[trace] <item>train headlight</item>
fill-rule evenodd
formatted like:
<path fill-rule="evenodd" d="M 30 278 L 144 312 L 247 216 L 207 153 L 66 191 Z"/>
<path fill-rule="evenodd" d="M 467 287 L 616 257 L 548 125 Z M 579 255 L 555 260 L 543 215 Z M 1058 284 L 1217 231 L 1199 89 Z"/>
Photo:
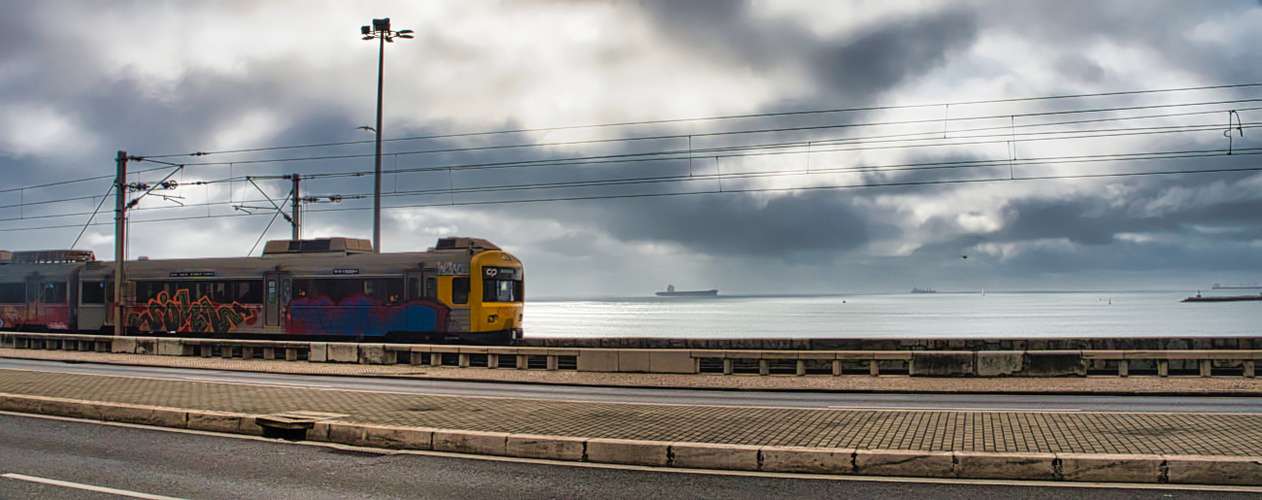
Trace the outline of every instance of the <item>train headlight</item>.
<path fill-rule="evenodd" d="M 498 318 L 498 314 L 494 314 L 488 316 L 487 322 L 492 324 L 496 322 Z"/>

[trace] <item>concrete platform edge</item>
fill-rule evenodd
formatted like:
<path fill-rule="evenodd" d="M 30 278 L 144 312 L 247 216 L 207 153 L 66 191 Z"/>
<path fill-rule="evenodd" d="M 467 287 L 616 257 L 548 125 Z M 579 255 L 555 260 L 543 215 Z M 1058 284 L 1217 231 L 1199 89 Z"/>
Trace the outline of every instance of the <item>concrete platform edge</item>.
<path fill-rule="evenodd" d="M 1063 453 L 998 453 L 955 451 L 862 450 L 679 442 L 663 442 L 513 434 L 464 430 L 393 427 L 330 421 L 317 423 L 306 439 L 355 446 L 435 451 L 567 461 L 701 469 L 854 475 L 988 479 L 1262 486 L 1262 457 L 1171 455 L 1126 455 Z M 264 434 L 252 414 L 135 405 L 0 393 L 0 411 L 65 417 L 255 436 Z"/>

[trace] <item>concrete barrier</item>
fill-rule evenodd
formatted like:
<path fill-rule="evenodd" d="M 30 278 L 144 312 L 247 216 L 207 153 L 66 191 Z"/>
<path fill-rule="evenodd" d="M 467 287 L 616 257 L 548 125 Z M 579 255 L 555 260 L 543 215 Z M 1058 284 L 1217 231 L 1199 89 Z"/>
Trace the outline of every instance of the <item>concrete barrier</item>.
<path fill-rule="evenodd" d="M 619 369 L 619 351 L 610 349 L 589 349 L 583 351 L 577 360 L 577 370 L 581 372 L 617 372 Z"/>
<path fill-rule="evenodd" d="M 352 363 L 358 363 L 360 359 L 359 355 L 358 344 L 350 343 L 327 343 L 328 356 L 327 362 Z"/>
<path fill-rule="evenodd" d="M 617 439 L 588 439 L 587 444 L 587 457 L 588 461 L 599 463 L 657 466 L 666 466 L 670 464 L 669 452 L 671 443 L 650 441 L 644 441 Z"/>
<path fill-rule="evenodd" d="M 1025 352 L 1024 361 L 1025 368 L 1022 374 L 1026 376 L 1043 377 L 1076 376 L 1086 376 L 1086 363 L 1081 352 L 1072 351 L 1068 352 L 1045 351 L 1043 352 Z"/>
<path fill-rule="evenodd" d="M 1150 483 L 1161 482 L 1163 459 L 1160 455 L 1081 454 L 1066 453 L 1056 455 L 1061 464 L 1061 478 L 1068 481 L 1103 482 L 1123 482 Z"/>
<path fill-rule="evenodd" d="M 976 375 L 983 377 L 1009 376 L 1021 373 L 1024 367 L 1023 359 L 1025 353 L 1021 351 L 981 351 L 976 353 Z"/>
<path fill-rule="evenodd" d="M 1051 453 L 996 453 L 955 451 L 953 455 L 955 475 L 960 478 L 983 479 L 1042 480 L 1054 480 L 1059 479 L 1056 466 L 1056 455 Z"/>
<path fill-rule="evenodd" d="M 586 440 L 581 438 L 519 434 L 514 434 L 507 437 L 506 448 L 506 455 L 514 457 L 574 461 L 586 461 Z"/>
<path fill-rule="evenodd" d="M 262 428 L 256 424 L 254 415 L 247 414 L 212 411 L 187 411 L 187 428 L 193 430 L 236 434 L 257 435 L 262 435 Z"/>
<path fill-rule="evenodd" d="M 705 469 L 757 471 L 761 469 L 761 446 L 677 442 L 671 444 L 669 450 L 671 460 L 670 465 L 675 467 Z"/>
<path fill-rule="evenodd" d="M 953 453 L 949 452 L 934 452 L 895 450 L 857 450 L 855 454 L 855 469 L 857 475 L 896 476 L 929 477 L 947 478 L 955 477 Z"/>
<path fill-rule="evenodd" d="M 466 431 L 437 430 L 432 433 L 432 450 L 437 451 L 502 456 L 507 455 L 507 441 L 509 433 Z"/>
<path fill-rule="evenodd" d="M 388 358 L 388 352 L 385 344 L 358 344 L 358 355 L 355 362 L 362 364 L 382 365 L 385 364 L 394 364 L 394 360 Z"/>
<path fill-rule="evenodd" d="M 187 356 L 192 354 L 192 347 L 186 345 L 178 339 L 159 339 L 157 346 L 157 354 L 165 356 Z"/>
<path fill-rule="evenodd" d="M 917 351 L 912 353 L 909 369 L 910 374 L 914 376 L 966 376 L 975 375 L 977 371 L 975 352 L 939 352 Z"/>
<path fill-rule="evenodd" d="M 766 446 L 762 448 L 762 470 L 771 472 L 842 474 L 855 474 L 854 460 L 856 451 L 852 449 L 818 448 Z"/>
<path fill-rule="evenodd" d="M 377 448 L 421 450 L 431 450 L 434 429 L 385 426 L 363 425 L 363 431 L 359 441 L 361 446 Z"/>
<path fill-rule="evenodd" d="M 1173 484 L 1202 484 L 1225 485 L 1257 485 L 1262 482 L 1262 457 L 1183 456 L 1163 456 L 1167 469 L 1167 481 Z"/>

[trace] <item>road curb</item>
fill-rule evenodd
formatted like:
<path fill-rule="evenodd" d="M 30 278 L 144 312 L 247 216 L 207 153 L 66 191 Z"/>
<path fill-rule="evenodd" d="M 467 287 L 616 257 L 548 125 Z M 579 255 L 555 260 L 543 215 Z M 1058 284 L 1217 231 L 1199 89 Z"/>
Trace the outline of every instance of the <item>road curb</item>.
<path fill-rule="evenodd" d="M 702 469 L 871 476 L 934 477 L 941 478 L 1113 482 L 1262 486 L 1262 457 L 1174 455 L 1126 455 L 1058 453 L 999 453 L 956 451 L 862 450 L 567 437 L 373 425 L 324 420 L 314 422 L 305 438 L 315 441 L 389 449 L 423 450 L 566 461 Z M 0 411 L 36 414 L 254 436 L 265 434 L 258 420 L 265 415 L 124 404 L 0 393 Z"/>

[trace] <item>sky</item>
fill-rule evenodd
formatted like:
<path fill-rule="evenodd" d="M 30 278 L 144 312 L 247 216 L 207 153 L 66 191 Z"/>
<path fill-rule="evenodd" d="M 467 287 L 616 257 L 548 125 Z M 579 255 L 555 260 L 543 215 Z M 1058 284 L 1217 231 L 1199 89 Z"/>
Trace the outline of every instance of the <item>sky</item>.
<path fill-rule="evenodd" d="M 360 40 L 359 27 L 384 16 L 416 36 L 385 45 L 382 251 L 422 251 L 443 236 L 485 237 L 525 261 L 528 298 L 648 295 L 671 284 L 680 289 L 720 289 L 722 294 L 887 293 L 926 287 L 942 291 L 1204 289 L 1212 284 L 1262 283 L 1262 177 L 1257 125 L 1262 119 L 1262 1 L 687 1 L 130 1 L 16 0 L 0 8 L 0 250 L 87 248 L 104 260 L 114 259 L 112 179 L 118 150 L 145 160 L 128 162 L 129 180 L 153 185 L 172 172 L 178 188 L 147 193 L 132 212 L 127 257 L 174 258 L 259 255 L 262 240 L 290 238 L 289 224 L 273 217 L 292 187 L 281 175 L 305 175 L 303 237 L 372 237 L 372 183 L 374 126 L 379 42 Z"/>

